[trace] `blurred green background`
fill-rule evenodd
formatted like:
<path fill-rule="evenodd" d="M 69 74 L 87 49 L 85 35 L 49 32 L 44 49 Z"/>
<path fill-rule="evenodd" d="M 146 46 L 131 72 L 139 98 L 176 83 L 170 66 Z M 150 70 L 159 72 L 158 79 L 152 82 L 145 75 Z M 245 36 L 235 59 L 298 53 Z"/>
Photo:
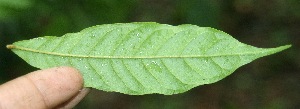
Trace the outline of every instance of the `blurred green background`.
<path fill-rule="evenodd" d="M 191 24 L 216 28 L 230 34 L 235 38 L 244 43 L 259 47 L 275 47 L 287 44 L 293 44 L 292 48 L 271 56 L 261 58 L 236 70 L 233 74 L 222 80 L 213 84 L 200 86 L 182 94 L 167 96 L 154 94 L 141 96 L 131 96 L 118 93 L 94 90 L 82 101 L 74 108 L 81 109 L 184 109 L 290 109 L 295 109 L 300 107 L 300 0 L 71 0 L 0 0 L 0 84 L 37 69 L 30 66 L 9 50 L 6 49 L 6 45 L 21 40 L 29 39 L 46 35 L 51 35 L 60 36 L 66 33 L 77 32 L 87 27 L 102 24 L 113 23 L 150 21 L 174 25 L 185 24 Z"/>

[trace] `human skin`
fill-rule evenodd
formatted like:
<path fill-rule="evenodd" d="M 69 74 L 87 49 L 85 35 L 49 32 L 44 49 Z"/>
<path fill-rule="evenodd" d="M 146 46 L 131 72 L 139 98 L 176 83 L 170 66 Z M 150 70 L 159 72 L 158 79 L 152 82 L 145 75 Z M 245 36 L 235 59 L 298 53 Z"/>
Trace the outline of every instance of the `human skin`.
<path fill-rule="evenodd" d="M 83 80 L 82 76 L 79 71 L 74 68 L 70 67 L 56 67 L 48 69 L 35 71 L 27 74 L 23 76 L 17 78 L 1 85 L 0 86 L 0 109 L 42 109 L 63 108 L 72 108 L 89 92 L 89 88 L 83 88 Z"/>

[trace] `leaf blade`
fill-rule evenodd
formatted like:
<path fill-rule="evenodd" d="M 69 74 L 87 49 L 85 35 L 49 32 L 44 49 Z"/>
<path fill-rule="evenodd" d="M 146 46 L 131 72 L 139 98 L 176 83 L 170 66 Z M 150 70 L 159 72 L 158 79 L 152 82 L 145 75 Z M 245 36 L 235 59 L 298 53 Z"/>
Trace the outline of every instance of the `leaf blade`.
<path fill-rule="evenodd" d="M 42 69 L 57 66 L 72 66 L 80 70 L 84 76 L 85 87 L 91 87 L 107 91 L 112 91 L 135 95 L 157 93 L 169 95 L 184 92 L 192 88 L 200 85 L 214 83 L 224 78 L 241 66 L 261 57 L 281 51 L 290 47 L 290 45 L 267 49 L 258 48 L 241 43 L 229 35 L 221 31 L 212 28 L 193 26 L 195 25 L 186 25 L 172 26 L 163 24 L 151 23 L 121 23 L 117 24 L 109 24 L 96 26 L 85 29 L 77 33 L 70 33 L 60 37 L 48 36 L 17 42 L 7 46 L 9 48 L 31 65 Z"/>

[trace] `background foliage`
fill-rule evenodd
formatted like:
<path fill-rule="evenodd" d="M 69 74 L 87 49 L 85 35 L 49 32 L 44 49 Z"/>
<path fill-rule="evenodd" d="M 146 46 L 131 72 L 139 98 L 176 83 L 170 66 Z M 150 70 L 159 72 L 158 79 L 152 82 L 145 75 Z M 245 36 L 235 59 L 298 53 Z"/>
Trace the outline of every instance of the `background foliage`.
<path fill-rule="evenodd" d="M 200 108 L 215 109 L 251 109 L 255 108 L 274 109 L 295 109 L 300 106 L 300 55 L 300 30 L 300 2 L 297 0 L 232 0 L 167 0 L 74 0 L 70 1 L 66 0 L 0 0 L 0 84 L 37 69 L 33 68 L 27 64 L 10 51 L 5 48 L 6 45 L 19 40 L 23 40 L 46 35 L 54 35 L 59 36 L 71 32 L 77 32 L 87 27 L 100 24 L 124 22 L 147 21 L 151 21 L 176 25 L 189 23 L 188 24 L 213 27 L 224 31 L 230 34 L 235 38 L 242 42 L 259 47 L 274 47 L 291 43 L 293 47 L 281 53 L 263 58 L 257 60 L 240 68 L 231 75 L 223 80 L 213 84 L 197 87 L 186 93 L 169 96 L 158 95 L 132 96 L 116 93 L 111 93 L 94 90 L 75 108 L 132 109 L 154 109 L 158 108 L 171 109 L 196 109 Z"/>

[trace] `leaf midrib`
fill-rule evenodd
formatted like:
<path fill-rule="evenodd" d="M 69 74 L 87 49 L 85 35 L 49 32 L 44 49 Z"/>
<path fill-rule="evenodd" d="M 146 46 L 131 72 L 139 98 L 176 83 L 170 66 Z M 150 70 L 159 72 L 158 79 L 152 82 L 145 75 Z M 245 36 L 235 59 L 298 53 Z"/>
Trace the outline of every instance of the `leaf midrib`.
<path fill-rule="evenodd" d="M 251 55 L 255 55 L 268 52 L 275 51 L 279 51 L 283 50 L 287 48 L 289 48 L 290 45 L 282 46 L 277 48 L 273 48 L 277 50 L 273 50 L 264 51 L 254 52 L 247 52 L 239 53 L 225 54 L 207 55 L 193 55 L 175 56 L 88 56 L 82 55 L 66 54 L 54 52 L 40 51 L 41 50 L 32 49 L 24 47 L 22 47 L 14 45 L 7 45 L 7 48 L 10 49 L 17 49 L 19 50 L 31 52 L 44 54 L 49 55 L 59 56 L 63 57 L 67 57 L 84 58 L 92 58 L 109 59 L 147 59 L 164 58 L 208 58 L 215 57 L 232 56 L 236 56 Z"/>

